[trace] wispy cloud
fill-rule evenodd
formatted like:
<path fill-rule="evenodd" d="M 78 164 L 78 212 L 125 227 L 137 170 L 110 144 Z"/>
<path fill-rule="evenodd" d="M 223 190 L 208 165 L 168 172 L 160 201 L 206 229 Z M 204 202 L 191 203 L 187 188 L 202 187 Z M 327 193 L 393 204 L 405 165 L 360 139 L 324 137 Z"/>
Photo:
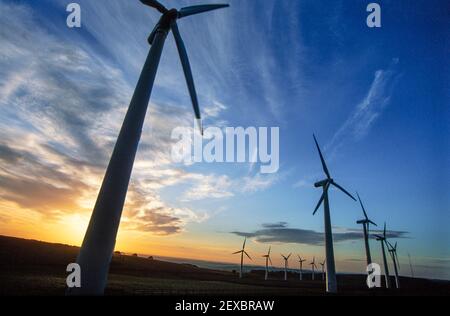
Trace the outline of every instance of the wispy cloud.
<path fill-rule="evenodd" d="M 399 76 L 397 69 L 398 59 L 393 59 L 388 68 L 376 71 L 374 75 L 374 79 L 364 99 L 358 104 L 345 122 L 341 126 L 327 145 L 326 148 L 332 151 L 332 155 L 336 153 L 346 142 L 356 142 L 361 140 L 366 137 L 376 122 L 382 115 L 386 107 L 390 104 L 392 91 Z"/>

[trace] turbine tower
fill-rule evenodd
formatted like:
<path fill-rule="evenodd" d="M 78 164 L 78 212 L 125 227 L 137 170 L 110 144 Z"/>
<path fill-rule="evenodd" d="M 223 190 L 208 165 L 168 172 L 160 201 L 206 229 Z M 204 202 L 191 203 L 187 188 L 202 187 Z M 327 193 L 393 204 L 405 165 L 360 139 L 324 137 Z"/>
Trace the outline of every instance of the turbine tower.
<path fill-rule="evenodd" d="M 411 258 L 410 253 L 408 253 L 409 264 L 411 273 L 411 277 L 414 278 L 414 274 Z"/>
<path fill-rule="evenodd" d="M 391 286 L 390 281 L 389 270 L 388 266 L 387 261 L 385 250 L 386 236 L 386 223 L 384 223 L 384 227 L 383 234 L 382 236 L 378 235 L 375 235 L 377 241 L 380 241 L 382 250 L 383 261 L 385 272 L 385 276 L 386 288 L 390 288 Z"/>
<path fill-rule="evenodd" d="M 315 280 L 315 268 L 317 268 L 316 264 L 315 263 L 315 257 L 313 257 L 313 261 L 309 264 L 312 266 L 312 280 Z"/>
<path fill-rule="evenodd" d="M 243 275 L 243 268 L 244 258 L 244 254 L 251 260 L 252 260 L 248 253 L 245 250 L 246 242 L 247 238 L 245 238 L 244 241 L 242 248 L 243 249 L 234 253 L 233 254 L 233 255 L 237 254 L 241 254 L 240 269 L 239 278 L 242 279 Z"/>
<path fill-rule="evenodd" d="M 323 170 L 327 178 L 314 184 L 316 188 L 323 187 L 323 193 L 313 213 L 314 216 L 323 202 L 324 206 L 324 216 L 325 238 L 326 262 L 327 271 L 326 276 L 326 291 L 330 293 L 337 293 L 337 285 L 335 265 L 334 257 L 333 240 L 331 223 L 328 191 L 331 185 L 334 186 L 343 192 L 356 202 L 356 199 L 341 186 L 334 181 L 330 174 L 316 138 L 314 135 L 314 140 L 321 159 Z"/>
<path fill-rule="evenodd" d="M 362 224 L 363 226 L 364 237 L 365 247 L 366 252 L 367 266 L 368 266 L 373 263 L 372 262 L 369 243 L 369 228 L 370 224 L 376 226 L 378 225 L 371 220 L 370 220 L 368 216 L 362 201 L 358 193 L 357 193 L 360 204 L 365 218 L 357 221 L 357 224 Z"/>
<path fill-rule="evenodd" d="M 395 275 L 396 287 L 398 289 L 400 288 L 399 273 L 398 275 L 399 267 L 399 263 L 397 253 L 397 241 L 394 246 L 388 241 L 387 242 L 388 246 L 388 250 L 391 256 L 393 262 Z"/>
<path fill-rule="evenodd" d="M 271 265 L 273 265 L 271 259 L 270 255 L 271 251 L 271 247 L 270 246 L 267 254 L 262 256 L 264 259 L 265 257 L 265 280 L 268 280 L 269 265 L 269 261 Z"/>
<path fill-rule="evenodd" d="M 288 265 L 288 261 L 292 254 L 292 253 L 287 256 L 284 256 L 282 253 L 281 256 L 283 257 L 284 261 L 284 280 L 287 281 L 287 273 Z"/>
<path fill-rule="evenodd" d="M 156 9 L 163 15 L 153 30 L 148 40 L 151 47 L 135 90 L 107 169 L 77 260 L 81 270 L 81 277 L 82 287 L 67 290 L 67 295 L 102 295 L 106 286 L 109 267 L 114 249 L 122 212 L 126 197 L 130 178 L 155 78 L 166 38 L 169 32 L 173 33 L 180 57 L 197 121 L 201 130 L 201 118 L 199 106 L 190 65 L 185 47 L 177 26 L 177 20 L 183 18 L 200 13 L 223 8 L 229 5 L 206 5 L 186 7 L 179 10 L 173 9 L 169 10 L 155 0 L 139 0 L 144 4 Z"/>
<path fill-rule="evenodd" d="M 322 281 L 326 280 L 325 279 L 325 260 L 321 263 L 320 264 L 322 268 Z"/>
<path fill-rule="evenodd" d="M 299 278 L 301 282 L 303 279 L 303 262 L 307 261 L 305 260 L 307 259 L 302 259 L 300 255 L 298 255 L 299 262 L 298 260 L 300 267 L 299 274 Z"/>

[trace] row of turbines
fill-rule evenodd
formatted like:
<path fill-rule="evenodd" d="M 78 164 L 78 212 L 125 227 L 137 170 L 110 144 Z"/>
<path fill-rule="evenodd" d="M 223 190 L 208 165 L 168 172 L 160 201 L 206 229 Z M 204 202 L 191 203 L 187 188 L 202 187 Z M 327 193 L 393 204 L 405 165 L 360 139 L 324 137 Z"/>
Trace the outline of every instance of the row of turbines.
<path fill-rule="evenodd" d="M 315 183 L 315 188 L 322 188 L 323 193 L 314 210 L 313 215 L 314 217 L 323 203 L 324 209 L 325 247 L 325 261 L 319 264 L 322 266 L 322 277 L 326 277 L 326 291 L 330 293 L 337 293 L 337 284 L 331 220 L 329 198 L 329 189 L 332 185 L 356 202 L 356 198 L 340 185 L 332 178 L 316 137 L 314 134 L 314 141 L 319 154 L 323 170 L 326 176 L 325 179 Z M 399 273 L 399 263 L 397 253 L 397 242 L 393 246 L 387 239 L 386 222 L 382 235 L 377 234 L 373 236 L 381 243 L 382 256 L 385 276 L 386 288 L 391 288 L 391 285 L 386 253 L 386 246 L 393 262 L 396 288 L 400 288 Z M 357 195 L 362 211 L 364 215 L 364 219 L 358 220 L 357 224 L 363 225 L 363 235 L 365 247 L 367 264 L 368 266 L 372 265 L 372 261 L 369 242 L 370 234 L 370 225 L 379 226 L 369 218 L 358 192 Z M 249 255 L 245 250 L 247 238 L 245 238 L 243 246 L 241 250 L 232 254 L 241 254 L 240 279 L 243 275 L 243 269 L 244 255 L 251 259 Z M 268 280 L 268 266 L 271 261 L 270 254 L 271 248 L 269 247 L 268 253 L 263 256 L 266 260 L 266 268 L 265 279 Z M 288 261 L 291 255 L 286 256 L 281 255 L 284 261 L 285 280 L 287 280 Z M 300 271 L 299 269 L 300 279 L 302 279 L 303 270 L 302 266 L 305 261 L 299 255 Z M 314 281 L 315 268 L 316 270 L 315 257 L 311 263 L 312 269 L 312 278 Z M 324 271 L 326 265 L 326 273 Z"/>
<path fill-rule="evenodd" d="M 240 261 L 239 278 L 243 279 L 244 261 L 244 255 L 248 257 L 251 261 L 252 259 L 245 249 L 246 245 L 247 238 L 245 238 L 243 244 L 242 249 L 233 253 L 233 255 L 240 254 Z M 265 279 L 267 282 L 269 275 L 269 263 L 273 267 L 271 256 L 271 247 L 270 245 L 267 254 L 263 255 L 262 258 L 265 258 Z M 289 253 L 291 254 L 287 255 L 280 254 L 284 262 L 284 280 L 287 281 L 288 277 L 289 260 L 293 253 Z M 301 282 L 303 279 L 303 263 L 307 260 L 298 255 L 299 269 L 299 278 Z M 317 268 L 315 258 L 314 256 L 312 262 L 310 263 L 311 267 L 312 275 L 312 280 L 315 280 L 315 271 Z M 322 268 L 322 280 L 326 279 L 325 278 L 325 260 L 319 263 Z"/>

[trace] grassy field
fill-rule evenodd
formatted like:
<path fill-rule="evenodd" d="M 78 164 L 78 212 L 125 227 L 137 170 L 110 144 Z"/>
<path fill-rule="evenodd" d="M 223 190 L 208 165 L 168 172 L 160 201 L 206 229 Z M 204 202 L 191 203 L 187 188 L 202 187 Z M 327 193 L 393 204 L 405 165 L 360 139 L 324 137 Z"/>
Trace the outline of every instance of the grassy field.
<path fill-rule="evenodd" d="M 240 280 L 234 272 L 209 270 L 186 264 L 178 264 L 130 256 L 115 255 L 112 261 L 106 295 L 147 296 L 172 295 L 245 296 L 284 296 L 325 295 L 325 284 L 318 276 L 315 281 L 311 280 L 311 275 L 305 274 L 304 281 L 298 281 L 298 274 L 290 273 L 288 282 L 282 281 L 283 273 L 272 273 L 269 281 L 264 281 L 264 271 L 256 271 L 246 274 L 244 279 Z M 51 295 L 57 296 L 64 295 L 65 289 L 66 268 L 67 264 L 75 261 L 79 249 L 71 246 L 0 236 L 0 295 Z M 382 289 L 368 290 L 365 284 L 365 275 L 338 275 L 339 295 L 450 295 L 450 282 L 419 279 L 401 278 L 402 289 Z"/>

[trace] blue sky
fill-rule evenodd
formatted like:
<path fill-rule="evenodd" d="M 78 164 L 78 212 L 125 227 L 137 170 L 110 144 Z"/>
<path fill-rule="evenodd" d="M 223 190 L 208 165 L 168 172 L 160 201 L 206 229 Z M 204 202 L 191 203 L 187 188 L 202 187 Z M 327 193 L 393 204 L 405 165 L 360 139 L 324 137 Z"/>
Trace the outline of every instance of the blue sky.
<path fill-rule="evenodd" d="M 179 24 L 191 62 L 206 126 L 280 127 L 280 171 L 272 175 L 262 175 L 248 164 L 197 164 L 190 166 L 173 165 L 170 160 L 170 132 L 176 125 L 190 126 L 193 115 L 188 94 L 172 36 L 167 40 L 154 89 L 120 233 L 145 248 L 147 239 L 155 243 L 181 244 L 187 249 L 206 249 L 211 257 L 239 247 L 242 233 L 254 233 L 280 222 L 272 236 L 280 251 L 295 251 L 323 257 L 323 247 L 305 239 L 305 232 L 323 232 L 322 211 L 313 217 L 312 212 L 321 192 L 311 185 L 323 176 L 312 136 L 316 134 L 321 144 L 332 175 L 351 192 L 359 191 L 373 220 L 380 224 L 386 221 L 392 234 L 399 237 L 399 259 L 406 264 L 409 251 L 422 275 L 449 278 L 450 259 L 449 242 L 449 175 L 448 50 L 448 40 L 445 1 L 378 1 L 382 8 L 382 29 L 369 29 L 366 25 L 368 1 L 266 1 L 234 0 L 228 9 L 184 19 Z M 149 47 L 146 40 L 158 18 L 157 13 L 135 1 L 78 1 L 82 9 L 82 29 L 70 29 L 65 26 L 67 1 L 44 0 L 37 2 L 0 0 L 0 125 L 2 129 L 0 188 L 0 216 L 11 222 L 0 227 L 5 234 L 14 226 L 18 235 L 27 235 L 9 210 L 15 205 L 45 221 L 55 221 L 79 213 L 87 219 L 117 134 Z M 363 258 L 362 241 L 352 235 L 362 214 L 358 205 L 339 192 L 331 191 L 332 220 L 335 231 L 351 237 L 335 244 L 339 269 L 353 270 L 365 267 L 351 263 Z M 251 245 L 259 253 L 268 246 L 255 237 Z M 177 8 L 198 3 L 194 1 L 170 1 Z M 371 244 L 375 258 L 379 260 L 379 246 L 374 240 Z M 301 243 L 280 243 L 287 239 Z M 207 247 L 206 240 L 216 245 Z"/>

